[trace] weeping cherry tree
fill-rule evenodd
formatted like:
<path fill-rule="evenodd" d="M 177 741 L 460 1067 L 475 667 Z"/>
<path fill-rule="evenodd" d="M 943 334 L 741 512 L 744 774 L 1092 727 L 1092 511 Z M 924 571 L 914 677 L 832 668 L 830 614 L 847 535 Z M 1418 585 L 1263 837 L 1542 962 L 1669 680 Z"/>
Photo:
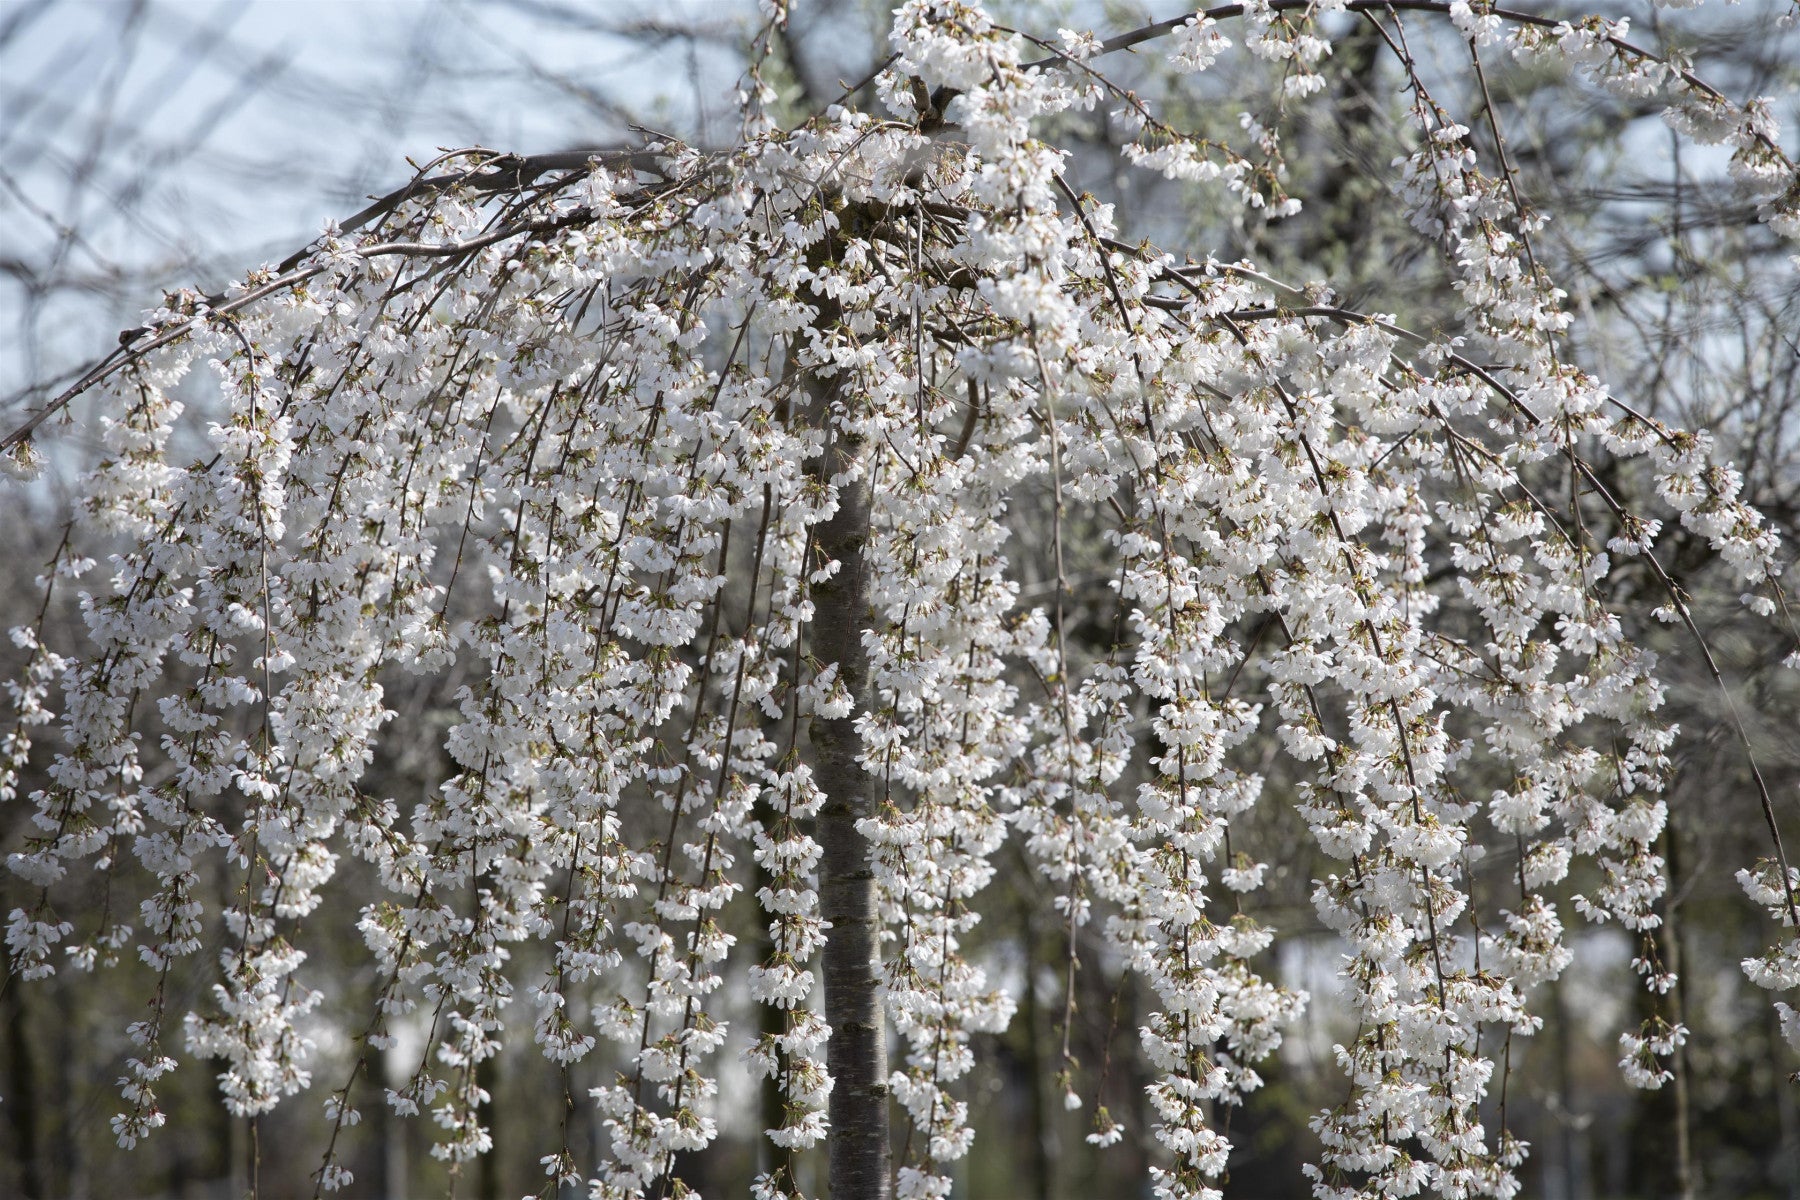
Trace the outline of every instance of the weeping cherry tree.
<path fill-rule="evenodd" d="M 554 1072 L 599 1063 L 600 1153 L 547 1155 L 545 1184 L 607 1198 L 685 1195 L 684 1162 L 747 1121 L 767 1129 L 757 1198 L 795 1197 L 822 1147 L 832 1198 L 945 1196 L 972 1136 L 965 1092 L 977 1035 L 1006 1027 L 1016 996 L 970 944 L 1001 846 L 1020 845 L 1068 942 L 1071 989 L 1087 930 L 1154 1003 L 1135 1041 L 1149 1077 L 1144 1130 L 1092 1104 L 1093 1064 L 1065 1064 L 1066 1104 L 1093 1108 L 1091 1143 L 1143 1139 L 1157 1197 L 1218 1196 L 1231 1145 L 1222 1127 L 1309 998 L 1280 981 L 1256 901 L 1269 867 L 1233 844 L 1234 823 L 1271 804 L 1297 813 L 1332 868 L 1311 882 L 1318 921 L 1336 934 L 1355 1037 L 1336 1049 L 1343 1101 L 1315 1115 L 1317 1196 L 1513 1196 L 1527 1148 L 1504 1123 L 1512 1044 L 1541 1026 L 1532 993 L 1571 964 L 1566 921 L 1616 922 L 1635 938 L 1654 1016 L 1619 1034 L 1625 1076 L 1655 1089 L 1685 1030 L 1655 1003 L 1673 981 L 1657 950 L 1670 746 L 1655 658 L 1634 637 L 1652 619 L 1704 633 L 1657 553 L 1665 521 L 1706 541 L 1776 640 L 1787 638 L 1778 543 L 1706 436 L 1651 418 L 1571 361 L 1566 300 L 1532 242 L 1543 220 L 1520 196 L 1494 109 L 1458 120 L 1408 50 L 1402 17 L 1454 30 L 1473 73 L 1503 57 L 1574 71 L 1730 155 L 1732 176 L 1779 235 L 1800 236 L 1800 191 L 1765 104 L 1739 105 L 1604 18 L 1559 20 L 1463 0 L 1256 0 L 1120 34 L 1037 37 L 998 24 L 973 0 L 906 0 L 866 112 L 850 100 L 783 129 L 759 72 L 744 80 L 742 136 L 724 150 L 653 140 L 626 151 L 526 157 L 458 150 L 293 257 L 212 296 L 177 294 L 68 390 L 17 422 L 2 444 L 14 475 L 66 457 L 46 421 L 81 410 L 97 443 L 34 620 L 21 616 L 0 795 L 18 813 L 8 867 L 38 898 L 8 916 L 11 984 L 136 956 L 156 982 L 131 1038 L 113 1131 L 127 1148 L 166 1122 L 157 1087 L 181 1057 L 217 1060 L 225 1106 L 252 1116 L 311 1086 L 325 1093 L 318 1190 L 352 1183 L 339 1151 L 365 1102 L 435 1119 L 437 1156 L 462 1164 L 490 1148 L 481 1063 L 528 1035 Z M 1052 134 L 1059 115 L 1106 109 L 1130 163 L 1265 219 L 1290 214 L 1276 132 L 1253 127 L 1239 146 L 1177 129 L 1103 70 L 1129 47 L 1195 73 L 1239 51 L 1277 64 L 1284 106 L 1318 103 L 1333 30 L 1373 28 L 1403 73 L 1410 141 L 1390 188 L 1460 297 L 1430 335 L 1192 246 L 1166 250 L 1118 227 L 1113 206 L 1075 190 Z M 314 1080 L 308 1017 L 323 998 L 305 953 L 333 884 L 353 879 L 376 995 L 348 1077 Z M 1739 814 L 1768 831 L 1767 859 L 1731 865 L 1775 929 L 1749 979 L 1789 997 L 1800 982 L 1795 887 L 1765 787 Z M 388 697 L 407 672 L 443 689 L 445 773 L 403 797 L 368 782 L 405 727 Z M 1066 561 L 1077 536 L 1109 571 L 1107 636 L 1071 636 Z M 407 1082 L 385 1090 L 367 1063 L 408 1019 L 428 1031 Z M 1611 602 L 1607 579 L 1629 561 L 1662 589 L 1654 612 Z M 778 1102 L 753 1112 L 719 1103 L 725 1071 L 747 1070 Z M 85 640 L 48 645 L 42 613 L 78 602 Z M 1653 481 L 1655 504 L 1634 506 L 1610 481 L 1620 463 Z M 206 979 L 193 1012 L 175 1011 L 176 979 Z M 1265 789 L 1264 746 L 1299 784 Z M 1052 593 L 1027 604 L 1026 566 Z"/>

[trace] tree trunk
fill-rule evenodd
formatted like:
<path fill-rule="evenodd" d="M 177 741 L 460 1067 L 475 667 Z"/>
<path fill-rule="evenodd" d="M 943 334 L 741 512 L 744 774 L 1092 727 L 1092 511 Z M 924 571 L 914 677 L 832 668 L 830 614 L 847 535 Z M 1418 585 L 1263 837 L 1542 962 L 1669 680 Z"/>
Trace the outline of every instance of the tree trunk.
<path fill-rule="evenodd" d="M 868 842 L 855 823 L 872 812 L 872 779 L 857 761 L 860 744 L 854 719 L 869 703 L 868 662 L 861 638 L 870 621 L 868 569 L 864 556 L 869 534 L 871 499 L 869 481 L 840 482 L 837 513 L 816 530 L 819 555 L 841 564 L 833 578 L 814 585 L 813 651 L 820 662 L 835 663 L 854 704 L 850 716 L 835 719 L 813 718 L 810 727 L 817 784 L 826 797 L 816 823 L 822 851 L 820 901 L 822 918 L 831 924 L 823 951 L 825 1016 L 832 1030 L 827 1046 L 827 1065 L 834 1082 L 828 1109 L 829 1196 L 834 1200 L 884 1200 L 890 1193 L 887 1062 L 884 1018 L 880 1001 L 880 918 Z M 861 447 L 832 434 L 818 471 L 826 480 L 842 473 Z M 815 412 L 827 429 L 832 386 L 821 381 L 809 388 Z"/>
<path fill-rule="evenodd" d="M 0 976 L 0 1006 L 8 1033 L 8 1063 L 5 1095 L 10 1101 L 7 1106 L 18 1173 L 15 1183 L 23 1200 L 40 1200 L 50 1194 L 43 1178 L 46 1164 L 39 1156 L 38 1101 L 41 1095 L 28 1020 L 27 1001 L 21 981 Z"/>
<path fill-rule="evenodd" d="M 1684 995 L 1686 983 L 1679 925 L 1679 887 L 1684 871 L 1674 822 L 1670 821 L 1664 831 L 1667 871 L 1667 899 L 1664 905 L 1662 932 L 1664 966 L 1677 977 L 1675 985 L 1667 994 L 1673 1024 L 1685 1024 Z M 1691 1142 L 1691 1116 L 1686 1052 L 1683 1046 L 1676 1046 L 1671 1057 L 1677 1193 L 1682 1200 L 1695 1200 L 1698 1182 Z"/>
<path fill-rule="evenodd" d="M 1024 957 L 1024 981 L 1021 990 L 1021 1018 L 1024 1031 L 1022 1061 L 1030 1120 L 1026 1149 L 1029 1194 L 1049 1200 L 1054 1191 L 1051 1151 L 1055 1136 L 1044 1082 L 1046 1074 L 1043 1049 L 1054 1044 L 1051 1030 L 1045 1028 L 1044 1016 L 1037 999 L 1037 935 L 1030 898 L 1021 889 L 1016 894 L 1019 904 L 1018 921 Z M 1026 879 L 1030 879 L 1031 864 L 1025 863 Z"/>
<path fill-rule="evenodd" d="M 498 1134 L 499 1107 L 496 1102 L 499 1085 L 497 1057 L 489 1057 L 480 1061 L 475 1067 L 477 1087 L 489 1097 L 479 1103 L 477 1109 L 477 1120 L 488 1128 L 492 1145 L 488 1152 L 477 1157 L 476 1190 L 479 1200 L 502 1200 L 499 1172 L 501 1144 Z"/>

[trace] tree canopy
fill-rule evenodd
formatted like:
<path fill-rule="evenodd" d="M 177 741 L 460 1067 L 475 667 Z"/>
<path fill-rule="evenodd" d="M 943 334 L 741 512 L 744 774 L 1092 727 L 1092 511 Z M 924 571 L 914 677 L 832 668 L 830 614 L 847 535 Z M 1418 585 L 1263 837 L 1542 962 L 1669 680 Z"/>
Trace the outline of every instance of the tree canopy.
<path fill-rule="evenodd" d="M 729 1126 L 767 1129 L 755 1196 L 800 1194 L 799 1156 L 829 1143 L 833 1195 L 944 1196 L 972 1138 L 965 1078 L 978 1036 L 1005 1029 L 1020 998 L 1017 964 L 977 941 L 997 857 L 1010 842 L 1030 859 L 1038 904 L 1063 933 L 1062 1102 L 1093 1109 L 1090 1143 L 1144 1139 L 1158 1197 L 1214 1196 L 1229 1168 L 1226 1126 L 1309 999 L 1275 969 L 1282 928 L 1258 903 L 1281 849 L 1244 832 L 1276 808 L 1309 829 L 1315 918 L 1333 933 L 1356 1035 L 1335 1048 L 1342 1100 L 1315 1114 L 1317 1196 L 1513 1196 L 1527 1148 L 1506 1123 L 1514 1045 L 1543 1023 L 1533 992 L 1569 966 L 1568 917 L 1630 930 L 1648 1001 L 1618 1039 L 1624 1075 L 1656 1089 L 1685 1036 L 1660 942 L 1673 729 L 1646 630 L 1676 625 L 1711 664 L 1688 594 L 1658 552 L 1675 529 L 1707 546 L 1769 641 L 1794 649 L 1779 541 L 1705 431 L 1681 429 L 1610 390 L 1568 351 L 1575 313 L 1536 245 L 1546 219 L 1521 196 L 1495 105 L 1457 115 L 1413 55 L 1402 16 L 1449 26 L 1481 88 L 1499 61 L 1572 71 L 1729 155 L 1731 177 L 1776 236 L 1800 237 L 1800 186 L 1766 104 L 1738 104 L 1607 18 L 1564 20 L 1457 0 L 1261 0 L 1115 35 L 1022 33 L 965 0 L 908 0 L 877 76 L 791 128 L 757 66 L 744 79 L 741 133 L 723 149 L 653 138 L 628 149 L 534 157 L 456 150 L 293 257 L 214 295 L 174 294 L 102 362 L 4 438 L 8 467 L 25 475 L 58 450 L 48 422 L 80 401 L 97 442 L 34 621 L 21 622 L 0 797 L 33 813 L 6 862 L 35 897 L 9 914 L 6 946 L 18 982 L 135 957 L 149 970 L 112 1130 L 129 1147 L 166 1122 L 156 1093 L 179 1055 L 218 1059 L 225 1106 L 252 1116 L 311 1086 L 327 1095 L 321 1190 L 351 1183 L 338 1148 L 366 1102 L 436 1119 L 439 1157 L 464 1163 L 489 1148 L 481 1064 L 526 1029 L 564 1084 L 588 1066 L 609 1142 L 579 1162 L 567 1137 L 543 1159 L 548 1183 L 611 1198 L 683 1194 L 682 1170 Z M 1409 150 L 1385 184 L 1456 297 L 1427 329 L 1205 245 L 1158 246 L 1068 179 L 1059 123 L 1103 111 L 1128 162 L 1280 231 L 1297 211 L 1279 129 L 1249 121 L 1236 139 L 1188 130 L 1109 77 L 1107 56 L 1132 48 L 1194 74 L 1240 51 L 1273 66 L 1283 108 L 1334 102 L 1319 65 L 1354 24 L 1400 64 Z M 1067 1036 L 1080 971 L 1129 974 L 1152 1000 L 1135 1045 L 1149 1073 L 1146 1129 L 1110 1112 Z M 346 893 L 378 982 L 345 1077 L 314 1081 L 311 1016 L 326 997 L 306 964 L 335 890 Z M 1731 820 L 1759 825 L 1766 856 L 1730 865 L 1770 931 L 1746 976 L 1779 996 L 1800 988 L 1800 922 L 1776 798 L 1760 775 Z M 385 1089 L 369 1062 L 409 1019 L 427 1030 L 406 1081 Z M 442 743 L 428 778 L 393 771 L 397 745 Z M 41 632 L 64 599 L 80 605 L 84 637 L 63 645 Z M 722 1093 L 734 1071 L 776 1096 L 748 1109 Z M 182 1013 L 171 980 L 198 972 L 210 988 Z M 1800 1054 L 1800 1015 L 1776 1001 L 1790 1050 Z M 755 63 L 788 19 L 771 4 Z"/>

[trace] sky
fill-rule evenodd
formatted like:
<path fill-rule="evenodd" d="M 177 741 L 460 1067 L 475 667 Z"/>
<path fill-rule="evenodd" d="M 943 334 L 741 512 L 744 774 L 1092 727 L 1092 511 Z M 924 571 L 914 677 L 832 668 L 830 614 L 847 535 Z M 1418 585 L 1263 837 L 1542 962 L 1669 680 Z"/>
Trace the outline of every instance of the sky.
<path fill-rule="evenodd" d="M 30 404 L 51 383 L 105 351 L 167 287 L 219 288 L 251 267 L 282 258 L 311 239 L 327 221 L 406 181 L 409 157 L 422 162 L 443 148 L 477 145 L 528 152 L 614 144 L 627 138 L 622 102 L 637 121 L 707 142 L 727 121 L 742 48 L 757 21 L 755 0 L 0 0 L 0 423 Z M 887 0 L 804 0 L 806 48 L 829 80 L 837 62 L 866 57 Z M 1104 0 L 1111 24 L 1134 24 L 1125 8 L 1167 15 L 1169 0 Z M 1041 25 L 1086 0 L 1019 0 Z M 1644 122 L 1644 155 L 1662 155 L 1666 141 L 1659 122 Z M 1789 0 L 1744 0 L 1739 15 Z M 700 31 L 698 39 L 669 36 L 677 25 Z"/>
<path fill-rule="evenodd" d="M 739 0 L 205 0 L 0 0 L 0 421 L 30 400 L 20 390 L 50 379 L 103 352 L 164 289 L 191 284 L 214 290 L 252 265 L 279 258 L 312 238 L 328 218 L 349 214 L 411 174 L 406 159 L 424 160 L 442 148 L 476 145 L 526 152 L 605 144 L 625 135 L 614 101 L 629 95 L 637 114 L 690 134 L 722 108 L 736 69 L 730 48 L 747 38 L 755 6 Z M 658 35 L 676 22 L 696 25 L 719 39 L 716 46 Z M 634 27 L 640 35 L 628 40 L 607 28 Z"/>

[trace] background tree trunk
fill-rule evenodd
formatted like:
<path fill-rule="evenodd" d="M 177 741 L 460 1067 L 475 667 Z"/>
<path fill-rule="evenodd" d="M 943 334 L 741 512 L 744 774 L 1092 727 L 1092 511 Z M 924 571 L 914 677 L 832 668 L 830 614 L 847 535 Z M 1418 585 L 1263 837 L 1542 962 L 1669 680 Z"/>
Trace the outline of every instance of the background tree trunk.
<path fill-rule="evenodd" d="M 8 1057 L 4 1095 L 13 1152 L 17 1155 L 18 1173 L 14 1183 L 24 1200 L 37 1200 L 50 1194 L 44 1178 L 45 1164 L 38 1155 L 39 1135 L 37 1122 L 39 1085 L 31 1034 L 27 1027 L 28 1015 L 27 1001 L 21 981 L 0 977 L 0 1018 L 6 1025 Z"/>

